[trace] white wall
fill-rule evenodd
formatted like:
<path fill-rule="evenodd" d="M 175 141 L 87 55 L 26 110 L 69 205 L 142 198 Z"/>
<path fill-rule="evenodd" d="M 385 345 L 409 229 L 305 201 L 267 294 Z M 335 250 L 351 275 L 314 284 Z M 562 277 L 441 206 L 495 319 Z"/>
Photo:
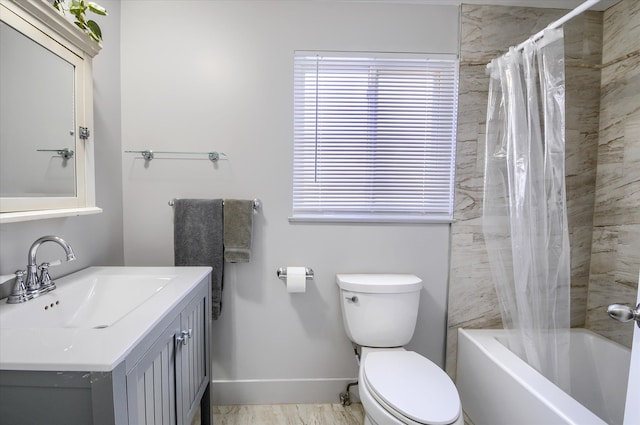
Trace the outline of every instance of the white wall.
<path fill-rule="evenodd" d="M 252 259 L 248 264 L 226 264 L 222 317 L 214 323 L 213 357 L 214 399 L 216 403 L 335 402 L 346 384 L 357 376 L 357 367 L 351 345 L 344 333 L 335 278 L 338 272 L 413 272 L 425 280 L 418 326 L 411 347 L 443 366 L 449 253 L 449 225 L 292 224 L 287 221 L 291 207 L 292 171 L 293 50 L 345 50 L 458 53 L 458 11 L 456 7 L 345 2 L 239 1 L 122 1 L 122 124 L 123 148 L 183 151 L 223 151 L 228 159 L 213 165 L 209 160 L 154 159 L 150 164 L 132 154 L 123 154 L 124 235 L 126 265 L 173 265 L 172 209 L 166 204 L 170 199 L 190 197 L 262 199 L 263 207 L 255 217 Z M 289 295 L 276 275 L 277 267 L 301 264 L 315 269 L 316 278 L 305 294 Z"/>
<path fill-rule="evenodd" d="M 69 242 L 73 247 L 78 259 L 72 262 L 63 264 L 50 270 L 52 277 L 56 278 L 93 265 L 122 265 L 124 261 L 122 234 L 122 197 L 121 172 L 120 108 L 120 2 L 116 0 L 103 0 L 99 3 L 107 8 L 109 16 L 96 18 L 102 28 L 104 36 L 103 48 L 93 61 L 94 91 L 94 129 L 91 129 L 95 145 L 96 185 L 96 204 L 103 209 L 103 213 L 94 215 L 4 224 L 0 225 L 0 274 L 5 275 L 26 267 L 29 247 L 39 237 L 51 234 L 60 236 Z M 63 258 L 63 252 L 56 244 L 43 244 L 38 256 L 38 262 Z"/>

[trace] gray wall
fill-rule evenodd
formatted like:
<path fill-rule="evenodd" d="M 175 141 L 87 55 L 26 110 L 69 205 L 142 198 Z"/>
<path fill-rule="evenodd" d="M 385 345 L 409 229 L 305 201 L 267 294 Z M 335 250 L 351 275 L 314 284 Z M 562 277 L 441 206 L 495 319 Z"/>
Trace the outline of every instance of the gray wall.
<path fill-rule="evenodd" d="M 134 154 L 123 154 L 125 260 L 128 265 L 173 265 L 173 212 L 166 202 L 177 197 L 262 199 L 263 206 L 255 217 L 252 258 L 249 264 L 226 264 L 222 317 L 214 323 L 213 357 L 214 399 L 216 403 L 335 402 L 340 391 L 357 376 L 357 364 L 343 328 L 335 277 L 338 272 L 382 272 L 415 273 L 425 281 L 417 330 L 410 346 L 443 366 L 449 253 L 449 225 L 290 224 L 293 144 L 293 50 L 347 50 L 458 53 L 458 7 L 352 2 L 231 1 L 127 1 L 122 3 L 122 85 L 123 149 L 146 149 L 180 151 L 222 151 L 228 156 L 214 165 L 206 159 L 155 159 L 148 164 Z M 279 266 L 303 266 L 313 267 L 316 277 L 304 294 L 288 294 L 275 272 Z"/>
<path fill-rule="evenodd" d="M 96 17 L 102 28 L 104 36 L 103 49 L 93 60 L 94 86 L 94 130 L 95 152 L 97 205 L 103 209 L 103 213 L 94 215 L 4 224 L 0 225 L 0 275 L 12 274 L 16 269 L 24 269 L 27 263 L 27 255 L 30 245 L 41 236 L 51 234 L 60 236 L 69 242 L 76 252 L 78 259 L 51 269 L 51 275 L 55 278 L 94 265 L 122 265 L 124 261 L 122 234 L 122 205 L 120 117 L 120 1 L 104 0 L 98 2 L 107 8 L 109 17 Z M 53 244 L 44 244 L 38 257 L 38 262 L 64 258 L 61 249 Z"/>

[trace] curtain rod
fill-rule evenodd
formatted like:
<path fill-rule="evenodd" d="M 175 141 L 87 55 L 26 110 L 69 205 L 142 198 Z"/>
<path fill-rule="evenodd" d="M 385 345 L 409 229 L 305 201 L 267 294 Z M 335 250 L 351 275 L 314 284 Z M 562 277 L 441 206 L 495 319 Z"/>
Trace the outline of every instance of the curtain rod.
<path fill-rule="evenodd" d="M 522 50 L 524 46 L 529 40 L 536 41 L 543 37 L 545 30 L 558 28 L 568 21 L 584 12 L 589 9 L 596 4 L 600 2 L 600 0 L 587 0 L 582 4 L 577 7 L 567 14 L 555 21 L 551 23 L 544 29 L 535 34 L 528 39 L 521 43 L 516 47 L 516 50 Z"/>
<path fill-rule="evenodd" d="M 589 9 L 596 4 L 600 2 L 600 0 L 588 0 L 583 3 L 568 13 L 557 20 L 551 23 L 544 29 L 535 34 L 531 36 L 526 40 L 516 46 L 514 50 L 522 50 L 526 44 L 530 41 L 536 41 L 542 38 L 544 35 L 545 30 L 551 29 L 555 29 L 561 26 L 568 21 L 584 12 Z M 486 66 L 488 70 L 491 66 L 491 62 Z"/>

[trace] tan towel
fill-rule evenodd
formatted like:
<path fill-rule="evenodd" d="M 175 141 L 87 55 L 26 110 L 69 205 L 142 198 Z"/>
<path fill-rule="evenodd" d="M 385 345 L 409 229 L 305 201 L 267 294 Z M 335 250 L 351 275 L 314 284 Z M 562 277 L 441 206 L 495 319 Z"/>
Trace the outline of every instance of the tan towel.
<path fill-rule="evenodd" d="M 249 262 L 251 254 L 252 228 L 254 205 L 253 200 L 242 200 L 226 199 L 224 202 L 224 257 L 225 261 L 230 263 Z"/>

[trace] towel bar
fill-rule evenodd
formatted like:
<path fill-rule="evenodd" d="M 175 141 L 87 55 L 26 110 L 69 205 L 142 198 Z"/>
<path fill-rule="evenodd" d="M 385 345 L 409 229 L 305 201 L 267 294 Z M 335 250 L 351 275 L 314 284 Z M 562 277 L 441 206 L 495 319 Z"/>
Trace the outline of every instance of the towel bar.
<path fill-rule="evenodd" d="M 279 279 L 286 281 L 287 277 L 287 271 L 286 267 L 281 267 L 277 269 L 277 275 Z M 313 280 L 314 278 L 314 273 L 313 269 L 309 268 L 305 268 L 306 281 L 307 280 Z"/>
<path fill-rule="evenodd" d="M 254 211 L 256 211 L 261 208 L 261 201 L 257 198 L 253 200 L 253 207 Z M 168 202 L 168 205 L 172 207 L 175 205 L 175 201 L 179 199 L 180 198 L 174 198 Z M 223 200 L 223 204 L 224 206 L 224 202 Z"/>

